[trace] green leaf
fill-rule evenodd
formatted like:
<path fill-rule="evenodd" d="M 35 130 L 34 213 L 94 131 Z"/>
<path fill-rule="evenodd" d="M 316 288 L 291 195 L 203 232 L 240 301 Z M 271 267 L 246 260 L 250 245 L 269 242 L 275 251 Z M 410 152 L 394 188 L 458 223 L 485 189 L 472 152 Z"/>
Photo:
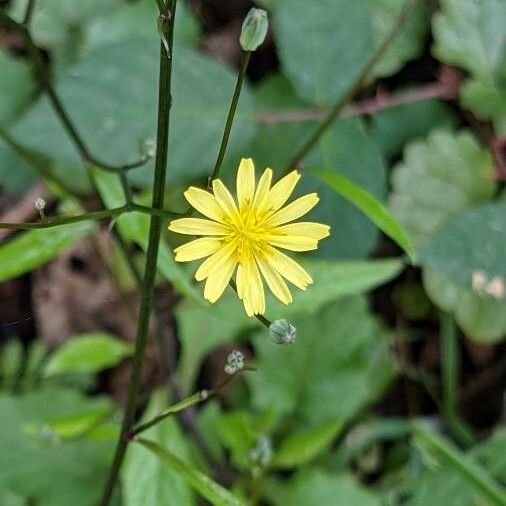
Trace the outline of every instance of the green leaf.
<path fill-rule="evenodd" d="M 291 435 L 284 439 L 274 456 L 273 465 L 277 467 L 286 468 L 294 467 L 305 464 L 313 459 L 329 447 L 332 442 L 343 429 L 343 423 L 340 421 L 328 423 L 316 428 L 307 430 Z"/>
<path fill-rule="evenodd" d="M 237 498 L 227 490 L 200 471 L 194 467 L 188 464 L 172 453 L 152 441 L 142 438 L 135 440 L 153 453 L 167 466 L 175 471 L 191 486 L 207 500 L 217 506 L 244 506 L 243 502 Z"/>
<path fill-rule="evenodd" d="M 157 40 L 132 37 L 126 41 L 100 46 L 63 73 L 57 84 L 57 91 L 92 152 L 98 157 L 112 164 L 120 164 L 139 160 L 139 143 L 156 138 L 156 98 L 159 44 Z M 219 63 L 186 48 L 180 48 L 174 56 L 173 87 L 174 104 L 171 116 L 170 157 L 171 163 L 167 175 L 169 181 L 186 181 L 209 174 L 209 159 L 217 152 L 227 112 L 227 108 L 235 83 L 235 75 Z M 13 134 L 29 146 L 56 159 L 67 171 L 67 179 L 84 170 L 75 150 L 52 113 L 47 101 L 44 97 L 14 127 Z M 252 105 L 247 85 L 242 91 L 240 103 L 236 114 L 230 142 L 229 159 L 234 160 L 254 134 L 256 126 L 251 113 Z M 141 186 L 151 186 L 153 166 L 152 162 L 130 173 L 130 180 Z"/>
<path fill-rule="evenodd" d="M 483 272 L 489 280 L 497 277 L 501 278 L 503 283 L 506 277 L 506 264 L 504 257 L 506 250 L 506 201 L 503 200 L 470 208 L 452 217 L 424 244 L 419 253 L 419 259 L 423 266 L 444 272 L 446 277 L 455 282 L 470 285 L 474 273 Z"/>
<path fill-rule="evenodd" d="M 327 171 L 324 171 L 315 173 L 332 188 L 359 209 L 381 230 L 392 239 L 413 259 L 414 255 L 413 247 L 408 236 L 402 227 L 383 204 L 359 186 L 355 184 L 348 179 L 338 174 Z"/>
<path fill-rule="evenodd" d="M 466 455 L 441 436 L 435 433 L 430 431 L 421 425 L 415 424 L 414 429 L 415 437 L 421 441 L 425 447 L 437 457 L 445 462 L 471 484 L 479 493 L 481 497 L 485 498 L 492 504 L 499 506 L 506 506 L 506 490 L 498 485 L 483 468 L 478 465 L 472 458 Z"/>
<path fill-rule="evenodd" d="M 0 125 L 5 125 L 17 117 L 27 105 L 30 98 L 34 92 L 34 88 L 29 67 L 21 58 L 16 59 L 3 50 L 0 50 L 0 75 L 2 75 L 0 82 Z"/>
<path fill-rule="evenodd" d="M 393 373 L 388 354 L 386 341 L 380 340 L 381 332 L 376 322 L 368 312 L 365 300 L 359 297 L 349 297 L 330 304 L 317 314 L 295 317 L 290 320 L 297 328 L 297 341 L 293 347 L 276 347 L 267 339 L 264 332 L 259 333 L 253 341 L 258 371 L 245 377 L 251 389 L 253 405 L 260 409 L 272 408 L 278 416 L 286 415 L 313 427 L 338 420 L 345 422 L 353 417 L 366 405 L 381 395 Z"/>
<path fill-rule="evenodd" d="M 332 103 L 342 98 L 358 77 L 373 48 L 373 34 L 371 17 L 367 2 L 358 2 L 354 0 L 322 0 L 310 2 L 304 0 L 278 1 L 274 7 L 273 20 L 274 32 L 276 37 L 278 54 L 284 71 L 292 83 L 299 96 L 311 103 L 326 104 Z"/>
<path fill-rule="evenodd" d="M 94 230 L 94 224 L 89 222 L 81 222 L 45 229 L 36 229 L 21 233 L 0 247 L 0 281 L 20 276 L 42 265 L 55 257 L 61 252 Z"/>
<path fill-rule="evenodd" d="M 274 506 L 303 506 L 314 505 L 337 506 L 351 505 L 370 506 L 380 506 L 380 500 L 364 487 L 360 485 L 348 474 L 331 474 L 322 470 L 306 469 L 298 473 L 289 480 L 272 482 L 268 488 L 268 494 L 272 501 Z"/>
<path fill-rule="evenodd" d="M 49 429 L 34 434 L 29 428 L 35 425 L 43 426 L 46 420 L 90 409 L 97 405 L 97 401 L 87 398 L 75 391 L 61 388 L 45 388 L 36 392 L 17 396 L 0 395 L 0 417 L 2 424 L 0 435 L 0 490 L 7 490 L 31 499 L 34 503 L 46 506 L 88 506 L 96 503 L 99 499 L 104 479 L 112 456 L 113 442 L 97 442 L 83 439 L 61 443 Z"/>
<path fill-rule="evenodd" d="M 314 283 L 306 292 L 294 291 L 294 305 L 286 306 L 269 296 L 267 304 L 268 314 L 272 320 L 280 318 L 290 318 L 299 314 L 313 314 L 326 304 L 340 297 L 363 293 L 394 278 L 404 268 L 400 260 L 389 260 L 346 262 L 336 262 L 320 260 L 304 261 L 302 265 L 313 275 Z M 176 313 L 183 348 L 180 365 L 181 380 L 186 392 L 190 390 L 201 363 L 206 354 L 218 346 L 231 341 L 243 331 L 258 325 L 255 319 L 246 317 L 242 304 L 230 289 L 219 302 L 213 305 L 197 305 L 188 301 L 178 306 Z"/>
<path fill-rule="evenodd" d="M 393 191 L 390 200 L 391 210 L 417 246 L 427 239 L 453 215 L 474 204 L 489 200 L 494 195 L 495 185 L 491 177 L 493 169 L 491 156 L 487 150 L 483 148 L 469 132 L 463 131 L 456 133 L 435 130 L 425 141 L 415 141 L 406 147 L 403 161 L 395 167 L 392 176 Z"/>
<path fill-rule="evenodd" d="M 15 338 L 10 338 L 2 347 L 0 351 L 0 377 L 4 386 L 13 386 L 19 378 L 21 374 L 23 363 L 23 347 L 21 341 Z"/>
<path fill-rule="evenodd" d="M 101 333 L 89 333 L 70 338 L 51 355 L 45 367 L 44 375 L 49 376 L 72 373 L 95 373 L 114 366 L 126 357 L 131 355 L 133 351 L 132 345 L 125 342 L 114 336 Z"/>
<path fill-rule="evenodd" d="M 122 474 L 122 486 L 124 501 L 124 506 L 159 506 L 165 504 L 173 504 L 179 506 L 194 506 L 193 494 L 183 478 L 174 470 L 170 468 L 155 454 L 146 451 L 138 445 L 130 445 Z M 144 436 L 149 438 L 154 444 L 168 446 L 177 457 L 185 462 L 190 462 L 189 450 L 187 442 L 175 418 L 169 417 L 144 432 Z M 168 407 L 169 399 L 166 390 L 162 389 L 155 392 L 152 396 L 147 409 L 142 418 L 142 422 L 148 421 Z"/>
<path fill-rule="evenodd" d="M 396 73 L 405 63 L 418 57 L 422 52 L 425 40 L 429 30 L 429 21 L 426 3 L 421 2 L 410 16 L 379 62 L 374 68 L 373 73 L 375 77 L 385 77 Z M 372 14 L 374 30 L 375 46 L 379 47 L 389 34 L 402 9 L 406 5 L 406 0 L 368 0 Z"/>
<path fill-rule="evenodd" d="M 506 33 L 504 29 L 506 22 L 506 4 L 501 0 L 441 0 L 441 12 L 434 17 L 433 28 L 435 43 L 433 51 L 437 58 L 448 64 L 455 65 L 467 70 L 475 76 L 484 78 L 488 81 L 493 80 L 496 73 L 503 63 L 506 44 Z"/>
<path fill-rule="evenodd" d="M 444 102 L 431 99 L 401 105 L 396 107 L 388 108 L 378 112 L 372 116 L 369 129 L 371 135 L 381 147 L 384 154 L 388 156 L 395 156 L 401 153 L 405 144 L 427 136 L 429 131 L 437 127 L 449 129 L 456 126 L 456 120 L 450 107 Z"/>
<path fill-rule="evenodd" d="M 157 264 L 158 269 L 165 279 L 172 283 L 175 289 L 181 293 L 194 300 L 201 300 L 195 288 L 192 284 L 187 275 L 180 265 L 175 262 L 174 256 L 165 242 L 162 238 L 160 243 Z M 117 221 L 117 225 L 120 232 L 124 238 L 135 243 L 146 252 L 148 247 L 149 228 L 150 218 L 146 215 L 138 213 L 128 213 L 119 217 Z M 112 208 L 120 206 L 124 204 L 124 196 L 119 178 L 116 174 L 109 173 L 99 169 L 93 168 L 92 172 L 94 180 L 97 184 L 98 190 L 107 207 Z"/>

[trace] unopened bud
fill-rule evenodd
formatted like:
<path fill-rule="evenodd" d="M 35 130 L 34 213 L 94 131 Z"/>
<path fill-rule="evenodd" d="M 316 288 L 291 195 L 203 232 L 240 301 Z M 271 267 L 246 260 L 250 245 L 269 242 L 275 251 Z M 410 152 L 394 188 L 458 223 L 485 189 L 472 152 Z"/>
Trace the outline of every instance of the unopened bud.
<path fill-rule="evenodd" d="M 37 211 L 38 211 L 41 218 L 41 219 L 45 219 L 45 215 L 44 211 L 46 204 L 45 200 L 43 198 L 39 197 L 34 202 L 34 206 Z"/>
<path fill-rule="evenodd" d="M 243 22 L 240 38 L 240 44 L 245 51 L 254 51 L 264 42 L 268 29 L 268 19 L 266 11 L 261 9 L 251 8 Z"/>
<path fill-rule="evenodd" d="M 272 340 L 277 344 L 285 345 L 289 345 L 294 343 L 296 338 L 296 327 L 291 324 L 285 319 L 279 319 L 270 324 L 269 331 L 269 335 Z"/>
<path fill-rule="evenodd" d="M 238 350 L 234 350 L 227 356 L 227 362 L 224 367 L 225 374 L 232 375 L 244 368 L 244 355 Z"/>

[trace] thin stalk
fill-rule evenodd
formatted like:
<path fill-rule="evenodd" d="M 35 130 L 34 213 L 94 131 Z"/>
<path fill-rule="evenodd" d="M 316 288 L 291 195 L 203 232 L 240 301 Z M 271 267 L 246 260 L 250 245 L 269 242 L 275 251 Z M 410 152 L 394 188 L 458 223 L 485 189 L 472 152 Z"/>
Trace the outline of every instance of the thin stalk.
<path fill-rule="evenodd" d="M 24 17 L 22 23 L 24 26 L 28 26 L 30 24 L 33 14 L 36 2 L 36 0 L 28 0 L 27 6 Z"/>
<path fill-rule="evenodd" d="M 161 217 L 153 215 L 150 220 L 149 239 L 143 283 L 143 295 L 140 309 L 136 340 L 135 353 L 133 358 L 132 373 L 129 384 L 123 421 L 113 460 L 104 489 L 100 505 L 107 506 L 110 502 L 129 440 L 128 436 L 133 425 L 143 366 L 144 357 L 148 338 L 148 330 L 150 317 L 153 305 L 156 268 L 161 232 L 162 222 Z M 172 0 L 170 8 L 170 18 L 165 39 L 169 41 L 170 56 L 167 52 L 163 42 L 160 42 L 157 141 L 155 169 L 153 187 L 152 208 L 162 210 L 164 202 L 169 129 L 170 123 L 170 111 L 172 103 L 171 90 L 171 80 L 173 56 L 172 52 L 173 44 L 174 24 L 177 0 Z"/>
<path fill-rule="evenodd" d="M 268 329 L 270 329 L 271 321 L 262 315 L 258 314 L 254 316 L 258 321 Z M 231 279 L 229 283 L 229 286 L 238 294 L 237 286 L 235 280 Z"/>
<path fill-rule="evenodd" d="M 357 80 L 350 90 L 339 100 L 335 104 L 309 139 L 297 152 L 286 167 L 285 172 L 287 173 L 294 169 L 300 168 L 302 162 L 319 141 L 328 128 L 333 124 L 338 117 L 345 106 L 363 86 L 367 81 L 372 70 L 383 56 L 390 45 L 414 10 L 421 0 L 407 0 L 400 14 L 389 33 L 375 52 L 371 56 L 364 66 Z"/>
<path fill-rule="evenodd" d="M 236 84 L 229 109 L 225 126 L 219 151 L 217 159 L 212 173 L 208 180 L 208 188 L 210 188 L 212 181 L 218 177 L 223 162 L 227 147 L 233 122 L 237 107 L 246 72 L 251 56 L 251 52 L 248 51 L 244 53 L 242 60 L 241 67 L 237 79 Z"/>
<path fill-rule="evenodd" d="M 457 399 L 459 368 L 459 354 L 457 338 L 456 326 L 452 316 L 448 314 L 442 314 L 440 318 L 441 360 L 441 368 L 443 392 L 442 400 L 445 411 L 449 414 L 456 415 L 457 411 Z"/>

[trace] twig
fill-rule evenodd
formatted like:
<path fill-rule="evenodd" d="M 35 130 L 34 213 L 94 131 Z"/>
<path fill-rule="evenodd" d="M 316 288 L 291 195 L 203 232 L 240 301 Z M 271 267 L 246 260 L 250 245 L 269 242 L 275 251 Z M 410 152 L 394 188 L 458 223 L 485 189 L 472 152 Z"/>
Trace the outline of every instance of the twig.
<path fill-rule="evenodd" d="M 36 0 L 28 0 L 27 6 L 24 17 L 22 23 L 26 27 L 30 24 L 32 16 L 34 11 Z"/>
<path fill-rule="evenodd" d="M 153 305 L 155 276 L 161 231 L 162 220 L 157 216 L 152 216 L 150 221 L 149 238 L 143 284 L 143 295 L 140 309 L 136 340 L 135 353 L 133 358 L 132 373 L 129 384 L 123 421 L 113 460 L 104 489 L 100 505 L 107 506 L 110 502 L 114 488 L 124 457 L 128 443 L 128 436 L 132 429 L 142 373 L 144 357 L 147 343 L 149 321 Z M 152 208 L 162 210 L 164 201 L 170 118 L 170 112 L 172 103 L 171 90 L 171 76 L 172 72 L 174 23 L 177 0 L 172 0 L 169 9 L 170 18 L 161 37 L 165 40 L 160 42 L 158 116 L 156 157 L 153 187 Z M 168 42 L 170 54 L 166 50 L 164 42 Z"/>
<path fill-rule="evenodd" d="M 322 136 L 337 118 L 345 106 L 362 87 L 367 81 L 372 70 L 383 56 L 390 44 L 397 35 L 420 1 L 421 0 L 407 0 L 399 16 L 395 22 L 391 30 L 377 50 L 371 56 L 364 66 L 357 80 L 350 90 L 339 100 L 336 103 L 328 113 L 325 118 L 309 139 L 297 152 L 285 169 L 286 174 L 294 168 L 300 168 L 302 162 L 319 141 Z"/>

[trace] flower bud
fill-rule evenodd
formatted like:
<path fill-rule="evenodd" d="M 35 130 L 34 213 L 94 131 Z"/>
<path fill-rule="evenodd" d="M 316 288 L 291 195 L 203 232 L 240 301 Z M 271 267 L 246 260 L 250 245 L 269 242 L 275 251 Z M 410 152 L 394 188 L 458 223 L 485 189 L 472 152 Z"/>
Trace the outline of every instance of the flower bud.
<path fill-rule="evenodd" d="M 37 211 L 39 211 L 39 212 L 44 210 L 46 204 L 44 199 L 39 197 L 34 202 L 34 206 Z"/>
<path fill-rule="evenodd" d="M 255 51 L 264 41 L 268 28 L 268 20 L 266 11 L 261 9 L 252 8 L 248 13 L 243 23 L 239 41 L 242 47 L 245 51 Z"/>
<path fill-rule="evenodd" d="M 233 350 L 227 357 L 227 361 L 224 367 L 225 374 L 232 375 L 244 368 L 244 357 L 243 353 L 238 350 Z"/>
<path fill-rule="evenodd" d="M 277 344 L 285 345 L 289 345 L 294 343 L 296 338 L 296 327 L 291 324 L 284 319 L 279 319 L 270 324 L 269 331 L 269 335 L 272 340 Z"/>

